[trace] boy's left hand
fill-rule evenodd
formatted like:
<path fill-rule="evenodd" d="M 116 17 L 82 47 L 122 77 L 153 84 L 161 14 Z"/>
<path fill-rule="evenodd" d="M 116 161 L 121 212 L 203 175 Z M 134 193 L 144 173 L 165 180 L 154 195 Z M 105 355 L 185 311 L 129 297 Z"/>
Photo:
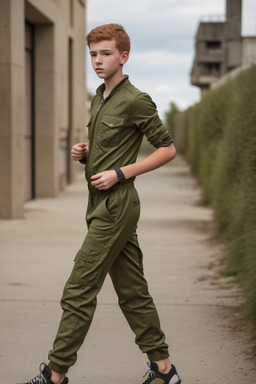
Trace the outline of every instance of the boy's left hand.
<path fill-rule="evenodd" d="M 108 170 L 110 171 L 105 171 L 92 176 L 91 179 L 92 180 L 91 185 L 98 189 L 99 190 L 106 190 L 110 188 L 115 184 L 118 182 L 118 177 L 116 172 L 114 171 L 116 170 Z"/>

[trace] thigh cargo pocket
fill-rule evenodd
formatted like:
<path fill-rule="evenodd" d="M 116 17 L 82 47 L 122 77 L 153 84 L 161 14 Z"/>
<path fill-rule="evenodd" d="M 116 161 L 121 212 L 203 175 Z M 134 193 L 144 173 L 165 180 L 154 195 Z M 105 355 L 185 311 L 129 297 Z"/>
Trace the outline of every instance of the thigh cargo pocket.
<path fill-rule="evenodd" d="M 101 280 L 101 278 L 104 273 L 102 266 L 104 260 L 106 255 L 106 251 L 97 249 L 95 250 L 84 245 L 78 252 L 75 259 L 75 264 L 72 271 L 71 276 L 71 280 L 78 283 L 86 285 L 97 286 Z"/>

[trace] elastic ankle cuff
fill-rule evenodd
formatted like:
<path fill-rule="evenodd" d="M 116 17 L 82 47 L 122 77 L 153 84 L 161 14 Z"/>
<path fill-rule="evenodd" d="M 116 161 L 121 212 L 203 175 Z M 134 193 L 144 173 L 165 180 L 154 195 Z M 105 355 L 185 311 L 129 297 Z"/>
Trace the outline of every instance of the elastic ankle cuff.
<path fill-rule="evenodd" d="M 59 373 L 67 373 L 69 368 L 68 366 L 60 366 L 52 362 L 49 362 L 48 366 L 51 370 L 56 372 Z"/>
<path fill-rule="evenodd" d="M 168 358 L 170 356 L 168 352 L 169 351 L 164 352 L 154 351 L 155 350 L 147 352 L 147 355 L 150 362 L 152 362 L 162 360 Z"/>

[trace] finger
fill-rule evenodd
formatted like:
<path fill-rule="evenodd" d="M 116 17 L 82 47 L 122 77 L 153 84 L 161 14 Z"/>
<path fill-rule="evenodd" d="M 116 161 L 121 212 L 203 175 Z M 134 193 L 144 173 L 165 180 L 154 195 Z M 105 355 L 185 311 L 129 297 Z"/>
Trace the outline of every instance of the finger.
<path fill-rule="evenodd" d="M 81 158 L 82 157 L 86 154 L 84 153 L 86 152 L 82 151 L 71 150 L 71 155 L 74 156 Z"/>
<path fill-rule="evenodd" d="M 97 174 L 92 176 L 91 175 L 91 180 L 96 180 L 100 178 L 101 176 L 101 174 Z"/>
<path fill-rule="evenodd" d="M 89 145 L 86 143 L 78 143 L 77 146 L 83 148 L 87 147 Z"/>
<path fill-rule="evenodd" d="M 88 144 L 86 143 L 78 143 L 74 145 L 73 144 L 72 149 L 79 149 L 80 150 L 85 148 Z"/>
<path fill-rule="evenodd" d="M 84 148 L 82 147 L 77 146 L 73 146 L 71 150 L 71 151 L 75 151 L 80 152 L 84 151 Z"/>

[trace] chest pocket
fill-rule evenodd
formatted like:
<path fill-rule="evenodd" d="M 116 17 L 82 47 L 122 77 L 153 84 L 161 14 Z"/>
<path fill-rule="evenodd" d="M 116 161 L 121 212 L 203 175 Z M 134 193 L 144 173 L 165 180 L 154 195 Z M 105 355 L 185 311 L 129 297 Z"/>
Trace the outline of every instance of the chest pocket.
<path fill-rule="evenodd" d="M 91 129 L 90 127 L 92 122 L 93 116 L 94 115 L 90 115 L 90 117 L 86 127 L 87 127 L 87 134 L 90 141 L 91 139 L 91 133 L 92 135 Z"/>
<path fill-rule="evenodd" d="M 121 139 L 122 128 L 124 124 L 124 118 L 122 118 L 111 116 L 104 115 L 102 118 L 101 123 L 101 130 L 100 141 L 101 145 L 109 147 L 112 147 L 118 145 Z"/>

